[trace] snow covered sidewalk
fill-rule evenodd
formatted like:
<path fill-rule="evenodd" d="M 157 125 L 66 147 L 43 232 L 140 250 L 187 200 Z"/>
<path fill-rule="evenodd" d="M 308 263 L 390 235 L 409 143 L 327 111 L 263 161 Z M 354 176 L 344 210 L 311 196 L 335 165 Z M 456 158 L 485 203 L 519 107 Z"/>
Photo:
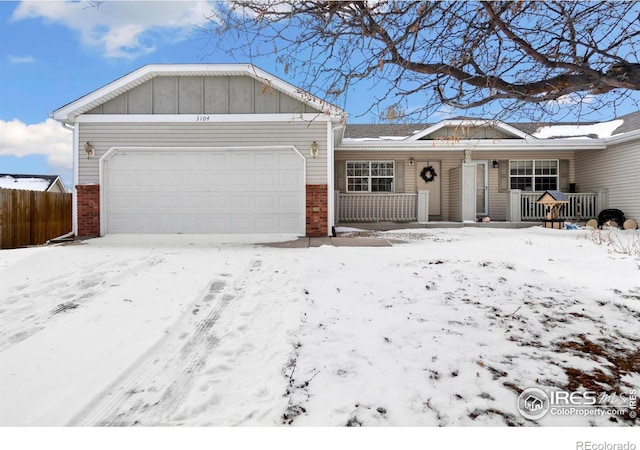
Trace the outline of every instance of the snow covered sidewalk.
<path fill-rule="evenodd" d="M 517 230 L 477 229 L 422 230 L 388 233 L 384 237 L 409 241 L 393 247 L 268 248 L 237 240 L 203 236 L 109 237 L 74 245 L 0 251 L 0 425 L 434 425 L 632 425 L 634 419 L 602 416 L 547 416 L 537 421 L 526 420 L 517 412 L 516 399 L 525 387 L 598 390 L 616 393 L 639 387 L 640 262 L 638 258 L 614 251 L 609 241 L 586 232 L 536 229 Z M 619 232 L 620 239 L 633 244 L 638 232 Z"/>

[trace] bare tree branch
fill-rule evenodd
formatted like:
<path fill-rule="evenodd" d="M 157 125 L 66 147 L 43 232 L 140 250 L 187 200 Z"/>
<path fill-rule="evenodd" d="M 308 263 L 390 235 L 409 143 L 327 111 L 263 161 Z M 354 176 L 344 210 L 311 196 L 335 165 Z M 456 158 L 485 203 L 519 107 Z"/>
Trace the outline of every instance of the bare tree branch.
<path fill-rule="evenodd" d="M 216 51 L 223 49 L 232 54 L 243 54 L 251 59 L 274 56 L 286 74 L 290 71 L 304 79 L 304 88 L 331 101 L 343 102 L 358 82 L 386 91 L 369 110 L 406 110 L 408 114 L 418 115 L 428 114 L 444 104 L 460 109 L 489 108 L 496 103 L 512 113 L 518 110 L 539 116 L 559 107 L 583 110 L 586 104 L 563 102 L 569 96 L 591 99 L 594 108 L 615 107 L 631 98 L 629 92 L 640 91 L 640 65 L 637 60 L 640 49 L 640 2 L 544 1 L 472 1 L 466 2 L 291 0 L 230 0 L 216 4 L 207 32 L 214 36 Z"/>

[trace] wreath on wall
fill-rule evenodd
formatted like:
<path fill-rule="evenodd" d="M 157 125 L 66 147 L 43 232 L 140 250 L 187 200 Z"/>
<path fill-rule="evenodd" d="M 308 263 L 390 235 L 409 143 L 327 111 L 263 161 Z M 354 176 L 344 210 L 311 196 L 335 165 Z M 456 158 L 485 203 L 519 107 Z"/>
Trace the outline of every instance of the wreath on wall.
<path fill-rule="evenodd" d="M 434 181 L 434 180 L 437 175 L 432 165 L 425 167 L 421 170 L 420 176 L 424 181 L 428 183 Z"/>

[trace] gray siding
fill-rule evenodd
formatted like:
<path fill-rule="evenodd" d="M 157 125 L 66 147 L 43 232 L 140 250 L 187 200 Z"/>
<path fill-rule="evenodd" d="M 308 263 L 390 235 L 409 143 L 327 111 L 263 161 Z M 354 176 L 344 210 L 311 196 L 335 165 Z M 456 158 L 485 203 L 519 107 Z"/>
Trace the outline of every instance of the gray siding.
<path fill-rule="evenodd" d="M 449 216 L 451 221 L 462 221 L 462 216 L 461 212 L 462 208 L 461 203 L 462 191 L 461 193 L 462 183 L 462 179 L 461 174 L 462 166 L 449 170 L 449 212 L 450 210 Z"/>
<path fill-rule="evenodd" d="M 305 158 L 307 171 L 306 184 L 327 184 L 327 126 L 326 122 L 305 123 L 301 122 L 255 123 L 208 123 L 79 123 L 80 154 L 79 163 L 79 184 L 99 184 L 99 160 L 111 147 L 229 147 L 252 146 L 295 146 Z M 310 144 L 315 140 L 319 145 L 319 153 L 317 158 L 310 158 Z M 92 142 L 95 154 L 89 159 L 84 152 L 85 142 Z"/>
<path fill-rule="evenodd" d="M 278 90 L 262 82 L 246 76 L 158 76 L 91 110 L 88 114 L 224 114 L 315 113 L 319 111 Z"/>
<path fill-rule="evenodd" d="M 575 161 L 576 165 L 576 183 L 579 191 L 596 191 L 600 189 L 608 189 L 608 207 L 622 210 L 628 218 L 640 221 L 640 185 L 638 181 L 640 170 L 640 145 L 638 141 L 609 146 L 606 150 L 577 152 Z"/>
<path fill-rule="evenodd" d="M 567 160 L 569 164 L 569 182 L 574 182 L 575 178 L 575 155 L 573 151 L 564 151 L 560 152 L 548 151 L 539 151 L 537 152 L 478 152 L 473 154 L 473 159 L 482 160 L 487 160 L 489 164 L 488 174 L 489 200 L 488 211 L 490 219 L 501 221 L 506 220 L 506 215 L 508 192 L 499 192 L 499 169 L 493 169 L 490 163 L 494 160 L 501 161 L 531 159 L 544 159 Z"/>
<path fill-rule="evenodd" d="M 409 167 L 409 158 L 412 157 L 417 160 L 440 161 L 441 165 L 439 176 L 441 192 L 441 216 L 432 218 L 436 220 L 457 220 L 458 211 L 454 212 L 451 205 L 452 195 L 458 195 L 451 191 L 451 183 L 450 178 L 452 169 L 459 168 L 464 160 L 464 151 L 454 150 L 446 152 L 412 151 L 391 151 L 387 152 L 373 151 L 358 151 L 336 150 L 335 158 L 336 166 L 343 163 L 347 161 L 368 160 L 395 160 L 398 165 L 400 161 L 405 160 L 404 187 L 404 193 L 416 192 L 416 169 Z M 553 159 L 569 161 L 569 182 L 573 182 L 576 178 L 575 173 L 574 151 L 547 151 L 525 152 L 518 151 L 508 152 L 472 152 L 472 160 L 488 161 L 489 166 L 488 173 L 489 197 L 488 203 L 489 215 L 492 220 L 502 221 L 506 219 L 507 193 L 498 192 L 499 178 L 499 170 L 491 167 L 491 160 L 536 159 Z M 336 167 L 334 183 L 335 188 L 339 190 L 339 172 Z M 578 189 L 585 191 L 579 184 Z"/>
<path fill-rule="evenodd" d="M 409 160 L 412 156 L 415 160 L 434 161 L 439 161 L 441 164 L 438 176 L 440 184 L 441 204 L 441 215 L 429 219 L 440 220 L 450 220 L 449 201 L 449 171 L 455 167 L 459 167 L 464 159 L 463 151 L 439 152 L 419 152 L 401 151 L 383 152 L 375 151 L 371 152 L 363 151 L 346 151 L 336 150 L 335 157 L 336 165 L 340 164 L 344 165 L 346 161 L 371 160 L 369 161 L 384 160 L 395 160 L 397 166 L 404 160 L 404 187 L 397 187 L 396 192 L 412 193 L 417 192 L 416 185 L 416 167 L 410 167 Z M 338 188 L 338 170 L 335 170 L 335 184 L 337 190 Z"/>

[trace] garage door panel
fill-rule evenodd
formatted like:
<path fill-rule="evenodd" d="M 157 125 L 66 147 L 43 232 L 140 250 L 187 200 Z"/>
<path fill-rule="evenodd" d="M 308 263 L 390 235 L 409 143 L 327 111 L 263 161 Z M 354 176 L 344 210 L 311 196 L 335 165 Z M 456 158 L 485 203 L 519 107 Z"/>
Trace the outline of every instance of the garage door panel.
<path fill-rule="evenodd" d="M 282 195 L 277 198 L 278 204 L 278 208 L 285 211 L 292 212 L 298 211 L 303 208 L 304 208 L 304 204 L 299 196 L 293 195 Z"/>
<path fill-rule="evenodd" d="M 267 152 L 263 153 L 256 153 L 254 159 L 253 163 L 263 168 L 268 170 L 273 169 L 279 169 L 278 161 L 279 161 L 278 155 L 271 152 Z"/>
<path fill-rule="evenodd" d="M 293 170 L 297 170 L 299 165 L 300 157 L 296 152 L 292 154 L 278 154 L 278 159 L 277 166 L 283 169 Z"/>
<path fill-rule="evenodd" d="M 302 178 L 300 174 L 287 172 L 280 175 L 278 179 L 278 183 L 280 187 L 285 188 L 285 189 L 289 187 L 297 186 L 302 183 Z"/>
<path fill-rule="evenodd" d="M 129 151 L 116 154 L 105 164 L 107 233 L 304 233 L 304 160 L 292 149 L 278 149 L 190 151 L 178 150 L 146 150 L 141 152 Z"/>
<path fill-rule="evenodd" d="M 254 165 L 253 156 L 249 153 L 245 152 L 241 152 L 235 153 L 236 152 L 229 154 L 229 160 L 228 165 L 231 170 L 238 169 L 243 170 L 247 167 Z"/>

